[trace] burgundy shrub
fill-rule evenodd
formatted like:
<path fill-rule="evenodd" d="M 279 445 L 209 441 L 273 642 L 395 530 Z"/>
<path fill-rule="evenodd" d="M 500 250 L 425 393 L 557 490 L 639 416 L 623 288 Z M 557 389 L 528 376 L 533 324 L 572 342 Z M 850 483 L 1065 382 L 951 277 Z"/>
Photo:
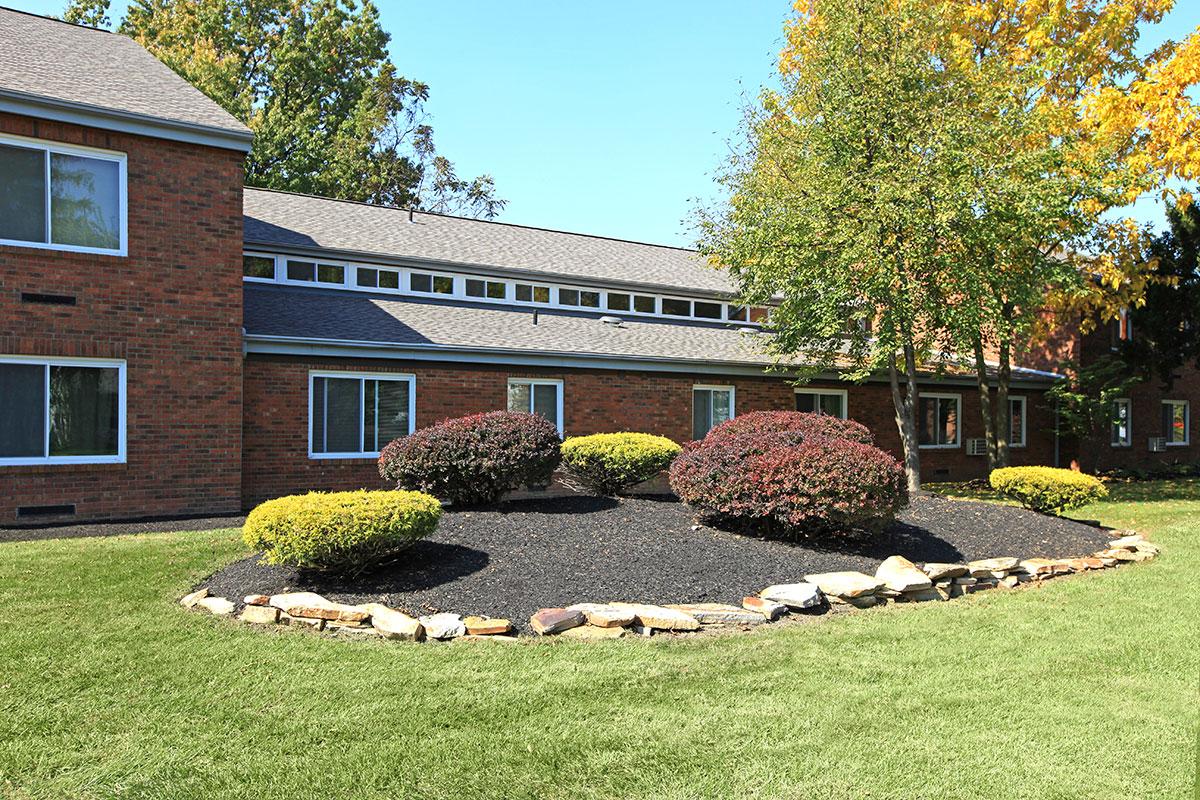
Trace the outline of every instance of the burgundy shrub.
<path fill-rule="evenodd" d="M 838 438 L 870 445 L 874 444 L 873 434 L 866 426 L 852 420 L 846 420 L 830 415 L 791 411 L 760 411 L 745 414 L 723 422 L 712 428 L 704 440 L 711 441 L 733 437 L 776 433 L 787 431 L 797 432 L 809 438 L 815 437 Z"/>
<path fill-rule="evenodd" d="M 527 486 L 547 484 L 560 461 L 560 440 L 555 425 L 539 415 L 502 411 L 496 411 L 447 420 L 393 441 L 383 449 L 379 461 L 380 475 L 386 480 L 395 480 L 399 489 L 423 491 L 458 505 L 474 505 L 495 502 L 503 493 Z"/>
<path fill-rule="evenodd" d="M 699 509 L 706 518 L 728 524 L 749 527 L 765 532 L 792 534 L 815 531 L 830 532 L 883 525 L 909 502 L 903 467 L 887 453 L 870 445 L 846 439 L 805 435 L 792 431 L 739 436 L 725 436 L 690 444 L 674 462 L 669 473 L 672 487 L 681 500 Z"/>

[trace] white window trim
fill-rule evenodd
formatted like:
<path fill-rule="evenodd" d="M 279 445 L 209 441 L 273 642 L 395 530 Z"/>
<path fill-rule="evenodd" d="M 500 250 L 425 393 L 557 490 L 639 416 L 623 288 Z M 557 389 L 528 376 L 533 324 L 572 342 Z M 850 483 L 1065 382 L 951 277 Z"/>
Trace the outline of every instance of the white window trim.
<path fill-rule="evenodd" d="M 1009 425 L 1009 435 L 1010 441 L 1008 445 L 1009 449 L 1018 449 L 1026 447 L 1028 442 L 1028 404 L 1027 397 L 1023 395 L 1008 395 L 1010 406 L 1012 401 L 1020 401 L 1021 409 L 1021 433 L 1022 437 L 1019 442 L 1012 442 L 1011 419 Z"/>
<path fill-rule="evenodd" d="M 848 390 L 842 389 L 799 388 L 795 388 L 795 394 L 814 395 L 840 395 L 842 402 L 842 415 L 839 417 L 844 420 L 848 419 Z"/>
<path fill-rule="evenodd" d="M 692 418 L 694 421 L 695 409 L 695 392 L 698 390 L 721 391 L 728 391 L 730 399 L 730 410 L 729 419 L 734 419 L 736 416 L 736 387 L 732 385 L 700 384 L 694 384 L 692 388 Z"/>
<path fill-rule="evenodd" d="M 381 451 L 367 452 L 354 452 L 320 453 L 314 452 L 313 445 L 314 410 L 314 384 L 316 378 L 353 379 L 360 379 L 360 416 L 362 412 L 361 404 L 365 395 L 365 391 L 361 384 L 366 380 L 387 380 L 407 382 L 409 390 L 408 399 L 408 435 L 415 431 L 416 397 L 415 375 L 406 373 L 347 371 L 310 370 L 308 380 L 308 428 L 307 432 L 308 448 L 307 446 L 309 460 L 337 460 L 379 458 Z"/>
<path fill-rule="evenodd" d="M 127 182 L 127 156 L 123 153 L 84 146 L 70 145 L 45 140 L 0 133 L 0 143 L 55 153 L 112 161 L 118 163 L 119 240 L 121 245 L 116 249 L 88 247 L 64 244 L 33 242 L 0 238 L 0 245 L 67 252 L 98 254 L 125 257 L 128 253 L 128 205 Z M 45 210 L 48 226 L 50 222 L 52 188 L 50 184 L 49 161 L 46 157 L 46 183 Z"/>
<path fill-rule="evenodd" d="M 248 282 L 269 284 L 279 282 L 280 270 L 280 259 L 276 254 L 250 251 L 243 251 L 243 258 L 250 257 L 263 258 L 267 258 L 272 260 L 274 264 L 274 278 L 259 278 L 243 275 L 243 280 Z M 296 282 L 282 281 L 294 284 L 301 282 Z"/>
<path fill-rule="evenodd" d="M 1110 436 L 1110 446 L 1116 448 L 1125 448 L 1132 447 L 1133 440 L 1132 421 L 1132 403 L 1130 398 L 1126 397 L 1112 399 L 1114 404 L 1124 404 L 1127 410 L 1125 421 L 1126 434 L 1124 440 L 1118 441 L 1113 441 L 1112 436 L 1113 430 L 1116 426 L 1116 422 L 1110 422 L 1109 428 Z"/>
<path fill-rule="evenodd" d="M 126 361 L 120 360 L 81 358 L 51 358 L 31 356 L 0 356 L 0 363 L 32 365 L 79 367 L 118 368 L 118 451 L 116 455 L 17 457 L 0 458 L 0 466 L 69 465 L 96 464 L 118 464 L 126 462 L 127 389 L 126 372 Z M 44 452 L 49 453 L 50 415 L 49 369 L 45 369 Z"/>
<path fill-rule="evenodd" d="M 917 424 L 918 429 L 916 433 L 919 441 L 919 415 L 920 411 L 919 400 L 924 398 L 953 399 L 956 403 L 956 441 L 952 444 L 918 444 L 919 449 L 932 450 L 948 450 L 961 448 L 964 438 L 963 434 L 962 401 L 961 394 L 954 393 L 920 392 L 918 396 L 918 406 L 916 410 L 918 415 Z"/>
<path fill-rule="evenodd" d="M 556 413 L 557 419 L 557 428 L 560 438 L 564 435 L 564 383 L 562 379 L 548 379 L 532 378 L 510 377 L 507 381 L 507 389 L 515 385 L 527 384 L 531 386 L 538 385 L 551 385 L 557 387 L 556 397 L 557 401 Z M 531 389 L 530 399 L 531 407 L 533 402 L 533 394 Z M 532 408 L 525 413 L 533 413 Z M 505 409 L 507 410 L 507 391 Z"/>
<path fill-rule="evenodd" d="M 1161 401 L 1161 405 L 1184 406 L 1184 440 L 1180 442 L 1174 442 L 1169 439 L 1164 430 L 1163 435 L 1166 440 L 1166 446 L 1184 447 L 1190 445 L 1190 429 L 1191 425 L 1190 412 L 1190 401 L 1186 400 L 1179 400 L 1165 399 Z"/>

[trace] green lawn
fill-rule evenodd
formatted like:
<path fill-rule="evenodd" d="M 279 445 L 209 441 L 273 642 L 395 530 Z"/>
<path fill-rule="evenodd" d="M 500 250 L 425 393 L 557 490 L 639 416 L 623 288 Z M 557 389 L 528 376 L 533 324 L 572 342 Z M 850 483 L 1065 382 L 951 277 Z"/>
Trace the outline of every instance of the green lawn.
<path fill-rule="evenodd" d="M 945 603 L 892 607 L 738 636 L 667 642 L 412 645 L 337 641 L 297 632 L 265 633 L 179 609 L 174 600 L 203 575 L 243 552 L 233 531 L 0 545 L 0 795 L 16 798 L 393 798 L 404 797 L 889 798 L 1183 798 L 1194 792 L 1200 664 L 1200 604 L 1195 587 L 1200 561 L 1200 485 L 1196 481 L 1115 486 L 1113 500 L 1076 513 L 1151 533 L 1167 550 L 1154 561 L 1010 592 L 992 591 Z"/>

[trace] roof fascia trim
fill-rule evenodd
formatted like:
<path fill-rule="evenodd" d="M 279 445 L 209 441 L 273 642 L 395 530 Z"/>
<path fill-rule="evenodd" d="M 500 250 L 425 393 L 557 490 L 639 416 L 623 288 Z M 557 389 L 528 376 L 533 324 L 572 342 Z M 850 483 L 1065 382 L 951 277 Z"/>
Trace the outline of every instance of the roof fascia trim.
<path fill-rule="evenodd" d="M 27 116 L 145 136 L 233 150 L 245 153 L 250 151 L 253 134 L 249 131 L 239 132 L 193 123 L 158 118 L 150 116 L 41 97 L 0 88 L 0 111 Z"/>

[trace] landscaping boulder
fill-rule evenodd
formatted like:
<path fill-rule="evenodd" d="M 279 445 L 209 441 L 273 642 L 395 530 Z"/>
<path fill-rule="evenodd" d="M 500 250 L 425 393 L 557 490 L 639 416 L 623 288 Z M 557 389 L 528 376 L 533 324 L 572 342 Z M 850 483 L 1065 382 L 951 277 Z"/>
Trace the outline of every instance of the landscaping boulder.
<path fill-rule="evenodd" d="M 342 622 L 366 622 L 371 614 L 362 607 L 347 605 L 330 601 L 315 593 L 309 592 L 297 592 L 274 595 L 270 598 L 270 604 L 291 616 L 321 619 Z"/>
<path fill-rule="evenodd" d="M 199 601 L 209 596 L 209 591 L 206 586 L 184 596 L 180 602 L 182 606 L 189 609 L 195 607 Z"/>
<path fill-rule="evenodd" d="M 745 596 L 742 601 L 742 607 L 747 610 L 755 612 L 761 615 L 768 621 L 774 621 L 788 612 L 788 605 L 764 597 L 756 596 Z"/>
<path fill-rule="evenodd" d="M 804 609 L 818 607 L 822 602 L 821 590 L 814 583 L 803 582 L 799 583 L 772 585 L 759 592 L 759 597 L 771 601 L 783 604 L 792 609 Z"/>
<path fill-rule="evenodd" d="M 530 626 L 538 635 L 552 635 L 585 624 L 586 620 L 584 612 L 577 610 L 570 610 L 562 608 L 542 608 L 530 618 Z"/>
<path fill-rule="evenodd" d="M 874 594 L 882 586 L 881 582 L 877 579 L 856 571 L 840 571 L 806 575 L 805 581 L 815 585 L 826 595 L 846 599 L 861 597 Z"/>
<path fill-rule="evenodd" d="M 467 635 L 499 635 L 506 634 L 512 629 L 511 620 L 500 618 L 492 618 L 476 616 L 467 616 L 463 621 Z"/>
<path fill-rule="evenodd" d="M 235 607 L 234 603 L 223 597 L 201 597 L 194 606 L 208 611 L 214 615 L 221 616 L 227 616 L 233 614 Z"/>
<path fill-rule="evenodd" d="M 378 635 L 386 639 L 406 641 L 422 641 L 425 637 L 424 627 L 419 620 L 399 611 L 378 603 L 368 603 L 362 607 L 371 614 L 371 622 Z"/>
<path fill-rule="evenodd" d="M 894 555 L 884 560 L 877 569 L 875 578 L 886 587 L 898 592 L 911 592 L 930 589 L 934 583 L 930 577 L 912 562 L 902 556 Z"/>
<path fill-rule="evenodd" d="M 278 623 L 280 611 L 274 607 L 254 604 L 245 606 L 241 615 L 240 619 L 245 622 L 257 624 L 274 624 Z"/>
<path fill-rule="evenodd" d="M 244 597 L 243 600 L 244 605 L 251 606 L 268 606 L 270 603 L 270 597 L 263 594 L 252 594 Z"/>
<path fill-rule="evenodd" d="M 733 605 L 716 603 L 691 603 L 687 604 L 669 604 L 665 607 L 682 612 L 694 618 L 703 625 L 751 625 L 762 624 L 765 620 L 762 614 Z"/>
<path fill-rule="evenodd" d="M 602 628 L 621 628 L 633 624 L 635 620 L 635 616 L 630 610 L 617 607 L 609 604 L 587 603 L 582 603 L 568 606 L 566 611 L 578 611 L 584 614 L 589 625 Z"/>
<path fill-rule="evenodd" d="M 611 605 L 633 612 L 635 619 L 635 624 L 652 629 L 678 631 L 686 631 L 695 630 L 700 627 L 700 622 L 694 617 L 676 609 L 646 604 L 616 602 Z"/>
<path fill-rule="evenodd" d="M 465 635 L 466 631 L 462 618 L 458 614 L 446 613 L 440 613 L 431 615 L 421 616 L 418 620 L 424 629 L 427 637 L 440 640 L 451 639 Z"/>

